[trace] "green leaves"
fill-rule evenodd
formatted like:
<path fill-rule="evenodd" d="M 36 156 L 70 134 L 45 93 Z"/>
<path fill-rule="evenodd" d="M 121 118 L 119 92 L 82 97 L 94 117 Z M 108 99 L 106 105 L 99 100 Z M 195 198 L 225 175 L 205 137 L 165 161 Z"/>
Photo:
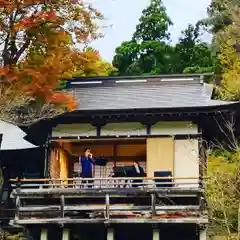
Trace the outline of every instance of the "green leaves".
<path fill-rule="evenodd" d="M 175 46 L 170 45 L 162 40 L 142 40 L 138 42 L 133 40 L 128 42 L 123 42 L 116 50 L 116 55 L 114 56 L 113 65 L 119 69 L 119 75 L 144 74 L 158 74 L 181 73 L 189 73 L 212 72 L 214 68 L 214 59 L 212 55 L 212 48 L 207 44 L 201 42 L 199 38 L 200 34 L 198 26 L 189 25 L 187 29 L 183 31 L 178 44 Z"/>
<path fill-rule="evenodd" d="M 31 83 L 32 81 L 32 77 L 30 76 L 25 76 L 24 79 L 24 83 Z"/>
<path fill-rule="evenodd" d="M 150 6 L 143 10 L 141 18 L 139 19 L 139 23 L 136 27 L 136 30 L 133 36 L 133 40 L 138 41 L 154 41 L 169 40 L 170 38 L 170 34 L 168 31 L 169 26 L 173 24 L 172 23 L 166 12 L 166 8 L 163 5 L 161 0 L 152 0 Z"/>
<path fill-rule="evenodd" d="M 60 83 L 59 89 L 66 89 L 67 85 L 67 81 L 65 80 L 61 80 Z"/>

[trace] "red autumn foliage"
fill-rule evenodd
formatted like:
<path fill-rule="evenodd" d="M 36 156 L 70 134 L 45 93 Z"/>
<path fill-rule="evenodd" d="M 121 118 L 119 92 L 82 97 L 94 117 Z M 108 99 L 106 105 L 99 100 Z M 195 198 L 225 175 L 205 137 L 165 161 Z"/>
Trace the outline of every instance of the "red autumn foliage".
<path fill-rule="evenodd" d="M 102 14 L 91 6 L 87 4 L 82 0 L 60 0 L 56 1 L 26 0 L 21 1 L 17 0 L 10 1 L 6 0 L 0 0 L 0 31 L 4 33 L 2 37 L 3 41 L 3 51 L 2 56 L 3 62 L 3 66 L 0 70 L 0 74 L 2 78 L 17 89 L 22 91 L 38 100 L 48 103 L 53 103 L 57 106 L 66 108 L 71 111 L 75 109 L 76 104 L 72 96 L 64 92 L 60 92 L 56 90 L 59 86 L 61 79 L 70 78 L 74 75 L 91 75 L 91 73 L 95 75 L 102 74 L 104 64 L 98 64 L 101 60 L 98 52 L 76 48 L 77 44 L 85 44 L 102 36 L 98 31 L 98 25 L 96 25 L 96 19 L 102 20 Z"/>

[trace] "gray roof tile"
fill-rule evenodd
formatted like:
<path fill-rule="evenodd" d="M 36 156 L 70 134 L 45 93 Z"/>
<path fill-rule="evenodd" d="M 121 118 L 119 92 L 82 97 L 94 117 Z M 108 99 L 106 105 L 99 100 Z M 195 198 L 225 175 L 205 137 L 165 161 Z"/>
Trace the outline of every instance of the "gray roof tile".
<path fill-rule="evenodd" d="M 72 85 L 71 91 L 79 103 L 79 110 L 109 110 L 130 109 L 163 108 L 172 108 L 193 107 L 216 106 L 232 103 L 227 101 L 212 100 L 211 97 L 213 89 L 212 85 L 205 84 L 200 81 L 193 80 L 194 81 L 176 81 L 158 82 L 160 81 L 136 82 L 120 83 L 112 82 L 97 84 L 77 85 L 77 83 L 73 84 Z"/>

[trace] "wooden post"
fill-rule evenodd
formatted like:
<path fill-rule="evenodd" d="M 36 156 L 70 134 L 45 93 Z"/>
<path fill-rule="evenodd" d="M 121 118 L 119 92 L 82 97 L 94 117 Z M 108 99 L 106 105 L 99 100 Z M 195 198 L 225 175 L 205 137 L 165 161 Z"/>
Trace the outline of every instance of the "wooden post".
<path fill-rule="evenodd" d="M 114 240 L 114 229 L 112 228 L 107 228 L 107 240 Z"/>
<path fill-rule="evenodd" d="M 160 240 L 160 233 L 159 229 L 154 228 L 153 231 L 153 240 Z"/>
<path fill-rule="evenodd" d="M 41 229 L 41 231 L 40 240 L 47 240 L 48 238 L 48 230 L 46 229 Z"/>
<path fill-rule="evenodd" d="M 62 230 L 62 240 L 69 240 L 70 238 L 70 230 L 65 228 Z"/>
<path fill-rule="evenodd" d="M 16 204 L 15 217 L 15 221 L 19 220 L 20 212 L 20 198 L 18 195 L 16 198 Z"/>
<path fill-rule="evenodd" d="M 109 194 L 106 194 L 105 205 L 106 205 L 105 208 L 106 206 L 105 213 L 105 219 L 109 219 L 110 215 L 109 208 L 110 202 L 110 198 Z"/>
<path fill-rule="evenodd" d="M 204 228 L 200 228 L 199 239 L 200 240 L 207 240 L 207 228 L 206 227 Z"/>
<path fill-rule="evenodd" d="M 64 218 L 64 214 L 65 200 L 64 195 L 61 195 L 60 199 L 61 197 L 61 201 L 59 202 L 61 202 L 60 206 L 61 214 L 61 218 Z"/>
<path fill-rule="evenodd" d="M 152 213 L 152 217 L 156 216 L 156 197 L 154 193 L 151 193 L 151 203 Z"/>

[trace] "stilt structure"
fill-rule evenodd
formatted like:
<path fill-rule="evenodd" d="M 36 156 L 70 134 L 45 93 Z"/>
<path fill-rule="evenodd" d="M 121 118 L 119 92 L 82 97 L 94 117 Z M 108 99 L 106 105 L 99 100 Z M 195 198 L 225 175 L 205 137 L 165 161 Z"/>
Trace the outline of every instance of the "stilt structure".
<path fill-rule="evenodd" d="M 200 240 L 207 240 L 207 229 L 205 226 L 204 228 L 200 228 L 199 239 Z"/>
<path fill-rule="evenodd" d="M 160 240 L 160 233 L 159 229 L 154 228 L 153 231 L 153 240 Z"/>
<path fill-rule="evenodd" d="M 114 240 L 114 229 L 112 228 L 108 228 L 107 231 L 107 240 Z"/>
<path fill-rule="evenodd" d="M 46 229 L 41 229 L 41 231 L 40 240 L 47 240 L 48 238 L 48 230 Z"/>
<path fill-rule="evenodd" d="M 65 228 L 62 230 L 62 240 L 69 240 L 70 238 L 70 230 Z"/>

